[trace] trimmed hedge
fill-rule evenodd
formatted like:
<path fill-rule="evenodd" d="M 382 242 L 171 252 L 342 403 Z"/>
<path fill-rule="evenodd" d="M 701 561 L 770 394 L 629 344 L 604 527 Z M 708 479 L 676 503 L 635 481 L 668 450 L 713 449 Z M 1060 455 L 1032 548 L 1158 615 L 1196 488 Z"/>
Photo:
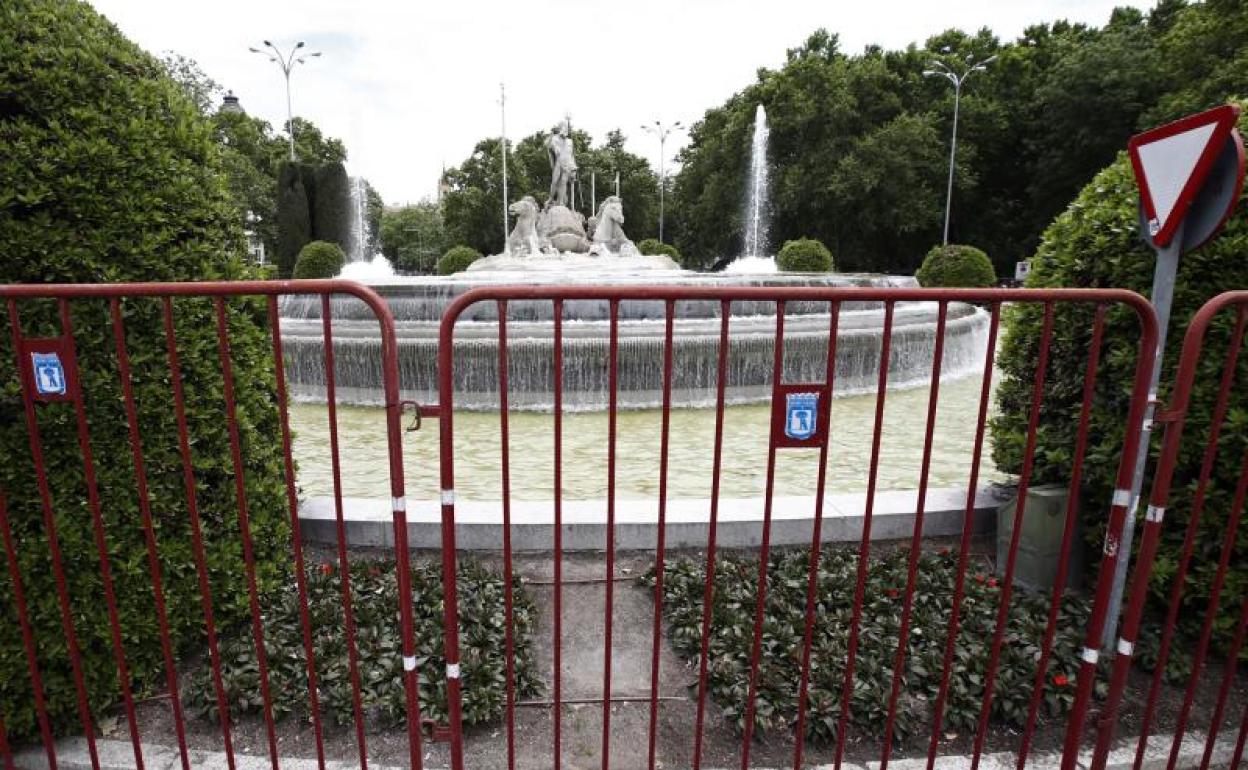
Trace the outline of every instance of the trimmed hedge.
<path fill-rule="evenodd" d="M 397 608 L 399 599 L 394 561 L 358 561 L 349 563 L 353 615 L 355 621 L 362 706 L 366 719 L 376 728 L 404 724 L 407 716 Z M 506 650 L 503 600 L 505 584 L 499 571 L 463 560 L 457 566 L 457 589 L 460 606 L 463 722 L 469 726 L 500 720 L 505 712 Z M 316 632 L 313 642 L 321 710 L 337 725 L 354 723 L 353 690 L 345 631 L 341 573 L 337 561 L 308 566 L 307 585 L 310 620 Z M 279 718 L 296 713 L 305 724 L 310 716 L 307 672 L 297 585 L 291 582 L 266 612 L 264 631 L 274 715 Z M 440 562 L 412 565 L 412 602 L 422 718 L 447 724 L 447 692 L 441 674 L 445 669 L 442 572 Z M 255 647 L 250 628 L 240 628 L 222 642 L 222 677 L 232 718 L 261 714 L 263 702 Z M 519 577 L 513 577 L 513 634 L 516 694 L 522 698 L 540 695 L 542 687 L 536 663 L 533 635 L 539 615 L 535 604 Z M 216 721 L 218 710 L 210 666 L 205 664 L 192 676 L 186 699 L 193 712 Z"/>
<path fill-rule="evenodd" d="M 307 244 L 301 250 L 293 272 L 293 278 L 301 279 L 333 278 L 341 272 L 345 261 L 345 256 L 342 249 L 335 243 L 318 240 Z"/>
<path fill-rule="evenodd" d="M 928 253 L 915 275 L 922 287 L 984 288 L 995 286 L 997 279 L 992 263 L 986 254 L 980 249 L 966 245 L 949 244 L 935 246 Z"/>
<path fill-rule="evenodd" d="M 1045 232 L 1027 280 L 1027 287 L 1122 287 L 1149 295 L 1155 258 L 1138 236 L 1137 189 L 1126 153 L 1096 176 Z M 1091 548 L 1100 543 L 1119 459 L 1140 333 L 1133 311 L 1114 308 L 1107 314 L 1103 350 L 1089 432 L 1088 458 L 1084 465 L 1082 510 Z M 1166 602 L 1179 557 L 1219 382 L 1235 313 L 1223 313 L 1210 328 L 1195 384 L 1151 588 L 1155 608 Z M 1033 483 L 1068 483 L 1085 367 L 1066 363 L 1086 360 L 1092 325 L 1092 307 L 1058 307 L 1054 326 L 1053 359 L 1063 364 L 1050 367 L 1041 409 Z M 1200 305 L 1225 290 L 1248 285 L 1248 221 L 1244 198 L 1220 237 L 1180 260 L 1159 395 L 1164 403 L 1170 397 L 1183 331 Z M 1201 621 L 1228 522 L 1231 500 L 1248 440 L 1243 424 L 1247 402 L 1241 385 L 1248 374 L 1248 357 L 1241 356 L 1238 377 L 1210 486 L 1180 620 L 1184 630 L 1193 631 Z M 998 361 L 1002 376 L 997 392 L 999 416 L 993 420 L 994 460 L 1003 471 L 1017 473 L 1021 465 L 1043 312 L 1037 305 L 1016 305 L 1007 310 L 1005 335 Z M 1248 591 L 1248 571 L 1232 569 L 1222 596 L 1214 637 L 1224 644 L 1233 633 L 1238 611 Z M 1248 564 L 1248 541 L 1242 526 L 1231 564 Z M 1149 472 L 1155 467 L 1161 432 L 1155 430 Z M 1240 132 L 1248 130 L 1248 118 L 1240 118 Z"/>
<path fill-rule="evenodd" d="M 801 239 L 786 241 L 776 258 L 777 265 L 781 271 L 790 272 L 830 272 L 835 268 L 832 254 L 822 242 L 816 239 L 801 238 Z"/>
<path fill-rule="evenodd" d="M 681 255 L 678 249 L 674 245 L 664 243 L 655 238 L 646 238 L 637 244 L 638 251 L 644 255 L 656 255 L 667 256 L 679 263 L 681 260 Z"/>
<path fill-rule="evenodd" d="M 309 204 L 312 215 L 312 229 L 311 236 L 313 240 L 336 243 L 344 252 L 350 248 L 350 184 L 344 165 L 340 163 L 325 163 L 314 167 L 314 195 Z"/>
<path fill-rule="evenodd" d="M 439 260 L 437 264 L 437 274 L 442 275 L 448 275 L 462 271 L 482 256 L 479 252 L 469 246 L 459 245 L 448 250 Z"/>
<path fill-rule="evenodd" d="M 810 554 L 804 549 L 773 552 L 768 563 L 763 648 L 757 682 L 755 729 L 758 738 L 791 732 L 795 727 L 805 625 Z M 891 548 L 874 556 L 868 569 L 851 701 L 851 727 L 857 735 L 884 736 L 910 554 L 907 548 Z M 913 734 L 925 741 L 940 684 L 958 560 L 956 551 L 920 554 L 903 682 L 895 721 L 895 737 L 900 743 Z M 805 737 L 823 744 L 836 742 L 858 567 L 858 552 L 843 546 L 825 546 L 819 566 Z M 730 554 L 716 560 L 708 658 L 708 694 L 738 731 L 744 729 L 758 592 L 758 555 Z M 974 730 L 978 721 L 1000 594 L 996 577 L 980 572 L 968 572 L 943 725 L 950 731 Z M 1034 689 L 1035 661 L 1047 626 L 1049 595 L 1015 591 L 1012 595 L 991 712 L 994 723 L 1022 727 Z M 685 557 L 669 561 L 665 569 L 663 607 L 674 649 L 694 666 L 700 658 L 705 579 L 705 558 Z M 1088 600 L 1067 596 L 1063 601 L 1042 703 L 1042 713 L 1055 718 L 1066 714 L 1073 702 L 1079 650 L 1091 607 Z M 640 580 L 653 586 L 653 568 Z"/>
<path fill-rule="evenodd" d="M 308 192 L 304 184 L 301 164 L 287 162 L 282 164 L 279 172 L 278 185 L 277 219 L 278 241 L 276 260 L 280 278 L 290 278 L 301 250 L 311 239 L 312 226 Z"/>
<path fill-rule="evenodd" d="M 244 263 L 245 243 L 226 185 L 212 129 L 156 59 L 143 52 L 85 3 L 62 0 L 5 0 L 0 9 L 0 188 L 0 283 L 226 280 L 256 276 Z M 162 656 L 133 465 L 106 301 L 70 302 L 105 533 L 133 691 L 138 698 L 164 688 Z M 160 301 L 136 298 L 121 302 L 172 638 L 179 653 L 201 651 L 204 629 L 171 397 Z M 229 627 L 246 617 L 247 595 L 212 302 L 187 298 L 173 301 L 199 509 L 217 627 Z M 0 489 L 5 492 L 50 715 L 58 732 L 81 732 L 62 623 L 9 334 L 0 343 Z M 244 470 L 259 584 L 266 591 L 282 575 L 290 546 L 277 408 L 264 302 L 227 302 Z M 120 697 L 72 405 L 46 404 L 36 409 L 89 704 L 98 716 Z M 0 569 L 0 707 L 10 739 L 24 743 L 38 733 L 9 572 Z M 20 302 L 23 332 L 30 337 L 60 333 L 53 303 Z"/>

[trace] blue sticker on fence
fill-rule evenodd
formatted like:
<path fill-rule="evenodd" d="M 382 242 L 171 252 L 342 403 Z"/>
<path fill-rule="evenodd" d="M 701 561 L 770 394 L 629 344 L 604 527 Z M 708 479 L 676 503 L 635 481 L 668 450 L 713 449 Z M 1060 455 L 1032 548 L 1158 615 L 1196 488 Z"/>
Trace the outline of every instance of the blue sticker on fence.
<path fill-rule="evenodd" d="M 815 392 L 786 393 L 785 435 L 791 439 L 800 440 L 805 440 L 814 436 L 817 430 L 817 410 L 819 393 Z"/>
<path fill-rule="evenodd" d="M 32 366 L 36 391 L 40 396 L 64 396 L 67 392 L 67 386 L 64 368 L 59 355 L 55 352 L 47 353 L 31 352 Z"/>

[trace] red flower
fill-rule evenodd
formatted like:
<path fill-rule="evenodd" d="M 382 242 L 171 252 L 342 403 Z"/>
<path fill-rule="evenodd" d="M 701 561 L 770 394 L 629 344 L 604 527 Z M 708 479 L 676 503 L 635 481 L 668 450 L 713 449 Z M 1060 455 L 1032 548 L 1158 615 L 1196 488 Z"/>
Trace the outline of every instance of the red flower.
<path fill-rule="evenodd" d="M 985 575 L 977 573 L 974 578 L 977 583 L 983 584 L 985 581 Z"/>
<path fill-rule="evenodd" d="M 1055 686 L 1061 687 L 1065 687 L 1069 685 L 1069 678 L 1063 674 L 1059 674 L 1053 677 L 1053 682 Z"/>
<path fill-rule="evenodd" d="M 898 598 L 900 594 L 899 590 L 894 588 L 886 589 L 886 595 L 890 598 Z"/>
<path fill-rule="evenodd" d="M 940 549 L 939 554 L 942 556 L 946 556 L 950 554 L 951 553 L 950 548 L 946 547 Z"/>
<path fill-rule="evenodd" d="M 320 570 L 323 575 L 332 575 L 334 572 L 334 566 L 332 562 L 327 562 L 320 565 Z"/>
<path fill-rule="evenodd" d="M 996 588 L 998 584 L 996 578 L 988 578 L 987 583 L 988 587 L 992 588 Z"/>

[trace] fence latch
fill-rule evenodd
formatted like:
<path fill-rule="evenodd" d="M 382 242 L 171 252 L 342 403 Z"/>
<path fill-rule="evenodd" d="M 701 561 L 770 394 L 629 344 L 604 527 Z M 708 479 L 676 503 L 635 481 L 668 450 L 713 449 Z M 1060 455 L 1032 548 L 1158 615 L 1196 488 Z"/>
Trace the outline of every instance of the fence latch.
<path fill-rule="evenodd" d="M 437 405 L 422 405 L 414 401 L 399 401 L 400 414 L 410 412 L 413 416 L 413 423 L 406 428 L 406 432 L 414 432 L 420 430 L 423 418 L 437 419 L 440 415 L 440 407 Z"/>

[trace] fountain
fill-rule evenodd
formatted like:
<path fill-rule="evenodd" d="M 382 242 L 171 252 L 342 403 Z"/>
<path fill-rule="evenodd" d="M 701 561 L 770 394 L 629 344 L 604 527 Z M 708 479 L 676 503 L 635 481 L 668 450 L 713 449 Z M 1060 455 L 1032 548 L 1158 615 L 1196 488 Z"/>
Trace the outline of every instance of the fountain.
<path fill-rule="evenodd" d="M 769 130 L 764 107 L 760 103 L 756 109 L 750 151 L 750 161 L 745 200 L 742 212 L 743 231 L 743 253 L 725 267 L 725 272 L 731 274 L 773 274 L 779 272 L 775 258 L 768 253 L 769 240 L 770 204 L 768 151 Z"/>
<path fill-rule="evenodd" d="M 469 270 L 450 276 L 396 277 L 358 251 L 343 276 L 362 277 L 387 300 L 398 325 L 402 397 L 424 403 L 437 402 L 436 350 L 439 321 L 452 299 L 473 288 L 503 284 L 549 284 L 685 286 L 917 287 L 913 277 L 864 274 L 800 274 L 775 272 L 775 261 L 767 256 L 766 114 L 760 105 L 756 115 L 750 177 L 745 261 L 769 262 L 771 274 L 699 273 L 683 270 L 668 257 L 641 256 L 624 233 L 624 201 L 612 195 L 589 220 L 570 207 L 575 164 L 566 126 L 547 139 L 553 177 L 551 195 L 543 207 L 530 196 L 510 205 L 517 221 L 502 254 L 479 260 Z M 608 399 L 608 301 L 569 301 L 564 304 L 564 404 L 569 410 L 603 410 Z M 517 410 L 543 410 L 551 407 L 554 377 L 551 301 L 515 300 L 508 307 L 510 405 Z M 634 409 L 658 406 L 662 397 L 663 301 L 634 301 L 620 306 L 619 405 Z M 720 302 L 682 301 L 676 303 L 673 403 L 686 408 L 713 404 L 717 371 Z M 727 400 L 736 404 L 765 402 L 771 398 L 775 303 L 741 301 L 731 305 Z M 376 321 L 362 303 L 346 296 L 332 299 L 338 396 L 345 403 L 382 404 L 380 349 Z M 488 301 L 468 308 L 457 323 L 455 353 L 456 407 L 486 410 L 497 408 L 497 305 Z M 877 301 L 842 302 L 836 366 L 836 396 L 874 391 L 881 349 L 882 306 Z M 292 393 L 300 400 L 324 400 L 324 357 L 319 298 L 287 297 L 282 302 L 282 327 Z M 936 303 L 906 302 L 896 305 L 889 369 L 890 386 L 902 388 L 929 381 L 935 336 Z M 814 382 L 824 379 L 829 320 L 827 302 L 791 302 L 786 305 L 785 381 Z M 942 374 L 948 378 L 979 370 L 986 342 L 987 313 L 973 305 L 950 302 Z M 361 241 L 367 243 L 362 199 L 356 206 Z"/>
<path fill-rule="evenodd" d="M 349 202 L 350 208 L 350 229 L 346 262 L 337 277 L 371 284 L 384 282 L 394 279 L 396 275 L 388 260 L 379 253 L 369 253 L 369 246 L 372 240 L 372 235 L 367 216 L 367 193 L 364 178 L 355 176 L 351 181 Z"/>

